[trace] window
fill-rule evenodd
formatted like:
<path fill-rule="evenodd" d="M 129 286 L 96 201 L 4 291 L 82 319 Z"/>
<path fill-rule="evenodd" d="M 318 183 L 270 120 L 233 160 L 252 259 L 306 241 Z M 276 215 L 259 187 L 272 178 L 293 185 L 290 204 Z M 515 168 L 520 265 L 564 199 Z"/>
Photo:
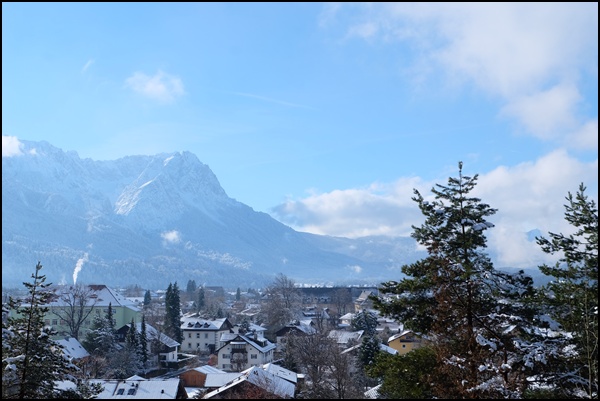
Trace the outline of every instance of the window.
<path fill-rule="evenodd" d="M 50 319 L 45 319 L 45 321 L 44 321 L 46 326 L 49 326 L 50 324 Z"/>
<path fill-rule="evenodd" d="M 196 343 L 196 347 L 199 348 L 200 348 L 200 343 Z"/>
<path fill-rule="evenodd" d="M 58 322 L 57 319 L 53 319 L 52 321 L 52 325 L 57 325 Z"/>
<path fill-rule="evenodd" d="M 191 333 L 188 333 L 188 338 L 191 338 Z"/>
<path fill-rule="evenodd" d="M 200 338 L 200 333 L 196 333 L 196 338 Z"/>
<path fill-rule="evenodd" d="M 257 359 L 257 356 L 259 355 L 255 354 L 251 354 L 251 359 Z"/>
<path fill-rule="evenodd" d="M 402 348 L 406 348 L 406 344 L 402 344 Z"/>
<path fill-rule="evenodd" d="M 66 321 L 62 319 L 60 321 L 60 325 L 66 325 Z"/>
<path fill-rule="evenodd" d="M 134 395 L 136 391 L 136 389 L 135 388 L 131 388 L 129 389 L 127 394 L 130 395 Z"/>
<path fill-rule="evenodd" d="M 208 338 L 208 333 L 205 333 L 205 338 L 204 336 L 205 339 Z"/>
<path fill-rule="evenodd" d="M 230 354 L 223 354 L 223 359 L 230 359 Z"/>
<path fill-rule="evenodd" d="M 188 344 L 188 349 L 191 349 L 192 348 L 192 344 L 190 341 Z"/>
<path fill-rule="evenodd" d="M 117 395 L 123 395 L 124 391 L 124 389 L 118 389 L 117 391 Z"/>

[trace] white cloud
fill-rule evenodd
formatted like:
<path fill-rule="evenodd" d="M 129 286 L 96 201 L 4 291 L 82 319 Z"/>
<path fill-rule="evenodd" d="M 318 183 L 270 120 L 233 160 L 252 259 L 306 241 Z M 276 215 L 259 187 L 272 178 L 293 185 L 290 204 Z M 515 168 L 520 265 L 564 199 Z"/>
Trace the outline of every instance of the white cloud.
<path fill-rule="evenodd" d="M 126 86 L 143 95 L 149 98 L 163 102 L 171 102 L 185 93 L 182 80 L 178 77 L 165 73 L 159 70 L 154 76 L 149 76 L 141 72 L 136 72 L 130 77 L 126 79 Z"/>
<path fill-rule="evenodd" d="M 543 139 L 554 139 L 565 125 L 572 131 L 587 123 L 576 120 L 575 107 L 580 100 L 578 85 L 582 85 L 582 75 L 591 73 L 597 80 L 598 16 L 598 3 L 407 3 L 406 2 L 352 5 L 328 7 L 322 15 L 329 21 L 336 19 L 346 23 L 348 37 L 358 37 L 369 41 L 380 40 L 394 45 L 409 44 L 419 57 L 414 64 L 415 80 L 422 80 L 424 72 L 437 75 L 443 74 L 451 83 L 471 84 L 505 102 L 505 111 L 518 119 L 531 134 Z M 541 117 L 544 105 L 550 107 L 546 112 L 547 121 Z M 535 104 L 536 99 L 543 104 Z"/>
<path fill-rule="evenodd" d="M 181 241 L 181 237 L 180 233 L 176 230 L 171 230 L 173 231 L 169 231 L 161 233 L 161 237 L 162 237 L 165 243 L 169 243 L 173 244 L 178 243 Z"/>
<path fill-rule="evenodd" d="M 11 136 L 6 136 L 2 135 L 2 157 L 9 157 L 18 156 L 23 154 L 22 150 L 23 144 L 19 141 L 17 137 Z"/>
<path fill-rule="evenodd" d="M 25 145 L 19 141 L 17 137 L 13 136 L 8 136 L 2 135 L 2 157 L 11 157 L 18 156 L 22 155 L 26 153 L 28 154 L 35 155 L 37 150 L 34 148 L 25 151 Z"/>
<path fill-rule="evenodd" d="M 597 152 L 598 146 L 598 122 L 597 118 L 593 120 L 591 120 L 586 123 L 576 131 L 570 134 L 567 138 L 567 144 L 571 147 L 577 149 L 595 149 Z"/>
<path fill-rule="evenodd" d="M 564 85 L 558 85 L 546 91 L 541 91 L 531 95 L 514 99 L 508 105 L 503 108 L 502 113 L 513 115 L 520 119 L 521 121 L 530 132 L 541 139 L 553 139 L 559 136 L 561 132 L 567 132 L 572 131 L 576 124 L 574 116 L 575 106 L 582 99 L 577 89 L 574 85 L 566 84 Z"/>
<path fill-rule="evenodd" d="M 363 269 L 362 268 L 362 267 L 358 265 L 354 265 L 350 266 L 351 265 L 345 267 L 355 273 L 361 273 Z"/>
<path fill-rule="evenodd" d="M 336 190 L 328 193 L 314 194 L 302 200 L 289 200 L 273 209 L 273 214 L 283 222 L 304 231 L 313 233 L 354 238 L 372 235 L 408 235 L 411 230 L 411 224 L 415 223 L 415 215 L 418 209 L 411 200 L 413 193 L 413 188 L 431 188 L 418 178 L 412 177 L 401 179 L 394 183 L 388 185 L 377 183 L 365 188 L 358 189 Z"/>
<path fill-rule="evenodd" d="M 568 192 L 575 193 L 581 181 L 588 187 L 586 194 L 597 202 L 598 196 L 598 160 L 586 164 L 571 157 L 562 149 L 541 157 L 534 162 L 524 163 L 511 167 L 501 166 L 487 173 L 480 173 L 473 195 L 480 197 L 483 201 L 499 211 L 489 219 L 496 225 L 487 234 L 489 248 L 498 256 L 498 262 L 503 265 L 522 268 L 536 266 L 538 262 L 553 259 L 542 253 L 536 243 L 526 241 L 526 232 L 538 228 L 545 236 L 549 231 L 568 233 L 572 229 L 564 219 L 564 203 Z M 353 238 L 371 235 L 387 235 L 406 236 L 413 232 L 411 225 L 420 226 L 425 219 L 412 199 L 414 187 L 427 199 L 433 199 L 430 189 L 436 184 L 446 185 L 449 177 L 443 177 L 433 182 L 426 182 L 417 177 L 401 178 L 392 184 L 375 184 L 367 188 L 340 190 L 319 194 L 314 194 L 299 200 L 289 200 L 273 209 L 273 214 L 281 221 L 300 231 Z M 465 162 L 464 173 L 470 176 L 469 166 Z M 449 175 L 457 177 L 457 170 Z"/>

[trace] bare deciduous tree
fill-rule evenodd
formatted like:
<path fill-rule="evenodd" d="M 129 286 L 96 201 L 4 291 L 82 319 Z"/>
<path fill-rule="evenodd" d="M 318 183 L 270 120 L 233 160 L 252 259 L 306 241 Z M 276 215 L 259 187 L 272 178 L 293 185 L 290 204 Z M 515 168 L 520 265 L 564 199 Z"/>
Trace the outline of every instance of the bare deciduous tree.
<path fill-rule="evenodd" d="M 291 321 L 293 317 L 294 311 L 300 310 L 301 300 L 300 291 L 296 286 L 294 281 L 283 274 L 279 274 L 271 285 L 266 288 L 266 294 L 268 298 L 268 302 L 263 306 L 263 312 L 265 315 L 265 319 L 269 327 L 275 330 Z"/>
<path fill-rule="evenodd" d="M 79 339 L 80 330 L 85 321 L 91 313 L 96 303 L 96 298 L 92 297 L 94 293 L 93 289 L 89 286 L 81 284 L 77 284 L 69 287 L 64 287 L 60 289 L 61 293 L 58 302 L 61 306 L 53 309 L 53 313 L 59 318 L 64 321 L 69 330 L 68 334 L 76 339 Z"/>

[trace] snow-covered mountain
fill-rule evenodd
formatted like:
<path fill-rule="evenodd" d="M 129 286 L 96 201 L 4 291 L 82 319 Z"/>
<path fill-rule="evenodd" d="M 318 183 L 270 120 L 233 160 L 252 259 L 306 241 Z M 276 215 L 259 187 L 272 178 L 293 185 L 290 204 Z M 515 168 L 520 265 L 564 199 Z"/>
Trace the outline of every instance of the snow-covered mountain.
<path fill-rule="evenodd" d="M 183 152 L 145 156 L 131 156 L 111 161 L 82 160 L 75 151 L 65 152 L 45 142 L 23 141 L 22 154 L 2 158 L 2 286 L 19 286 L 30 277 L 37 262 L 41 262 L 49 282 L 67 282 L 102 283 L 113 286 L 138 284 L 144 288 L 163 288 L 176 281 L 183 287 L 188 280 L 231 288 L 260 287 L 271 282 L 275 274 L 282 273 L 300 283 L 313 284 L 378 284 L 383 281 L 401 278 L 400 266 L 423 257 L 412 238 L 377 237 L 354 239 L 320 236 L 299 232 L 227 196 L 213 172 L 192 153 Z"/>

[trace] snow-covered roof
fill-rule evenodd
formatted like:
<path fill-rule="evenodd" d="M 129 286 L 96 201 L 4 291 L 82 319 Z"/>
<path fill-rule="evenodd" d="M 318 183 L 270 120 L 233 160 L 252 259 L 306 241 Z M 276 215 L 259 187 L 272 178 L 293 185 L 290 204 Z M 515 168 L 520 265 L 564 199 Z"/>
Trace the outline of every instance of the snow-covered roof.
<path fill-rule="evenodd" d="M 176 347 L 180 345 L 180 343 L 163 333 L 159 333 L 152 325 L 146 324 L 146 335 L 148 340 L 157 339 L 158 337 L 161 343 L 168 347 Z M 141 323 L 136 323 L 136 331 L 141 334 Z M 125 326 L 130 327 L 130 323 Z M 160 337 L 157 336 L 160 334 Z"/>
<path fill-rule="evenodd" d="M 419 335 L 410 330 L 404 330 L 401 332 L 393 335 L 388 339 L 388 343 L 392 341 L 405 336 L 412 333 L 413 334 L 417 335 L 415 336 L 419 336 Z"/>
<path fill-rule="evenodd" d="M 355 314 L 356 313 L 347 313 L 338 318 L 341 320 L 352 320 L 354 318 Z"/>
<path fill-rule="evenodd" d="M 78 340 L 72 337 L 61 339 L 55 341 L 63 347 L 63 351 L 66 356 L 71 359 L 78 359 L 90 356 L 88 352 L 81 344 Z"/>
<path fill-rule="evenodd" d="M 226 372 L 222 370 L 209 365 L 205 365 L 191 369 L 202 373 L 208 374 L 211 373 L 226 373 Z"/>
<path fill-rule="evenodd" d="M 239 342 L 245 342 L 249 344 L 261 352 L 265 353 L 276 348 L 276 345 L 272 343 L 267 339 L 259 335 L 256 340 L 252 337 L 234 333 L 223 333 L 221 337 L 220 342 L 226 343 L 219 348 L 222 348 L 235 340 Z"/>
<path fill-rule="evenodd" d="M 378 399 L 379 397 L 379 389 L 380 389 L 382 385 L 380 384 L 376 386 L 371 388 L 365 392 L 364 393 L 365 397 L 368 399 Z"/>
<path fill-rule="evenodd" d="M 331 330 L 328 337 L 336 340 L 338 344 L 343 345 L 348 344 L 352 340 L 359 340 L 362 336 L 365 330 L 362 330 L 351 332 L 343 330 Z"/>
<path fill-rule="evenodd" d="M 205 380 L 204 387 L 209 388 L 218 388 L 226 385 L 230 382 L 239 377 L 242 374 L 239 372 L 225 372 L 221 373 L 211 373 L 207 374 Z"/>
<path fill-rule="evenodd" d="M 247 381 L 271 393 L 279 396 L 283 398 L 293 398 L 295 390 L 295 385 L 286 380 L 279 377 L 258 367 L 254 366 L 242 372 L 241 375 L 226 385 L 206 394 L 203 398 L 208 399 L 213 397 L 245 381 Z"/>
<path fill-rule="evenodd" d="M 272 363 L 268 363 L 262 366 L 264 370 L 273 374 L 278 377 L 282 378 L 293 383 L 297 383 L 297 373 Z"/>
<path fill-rule="evenodd" d="M 104 285 L 88 285 L 87 287 L 91 290 L 90 297 L 88 304 L 89 306 L 102 307 L 108 307 L 110 303 L 114 307 L 126 307 L 136 311 L 140 311 L 135 302 L 128 299 L 120 294 L 116 291 Z M 55 293 L 57 296 L 54 300 L 49 303 L 49 306 L 56 307 L 65 306 L 64 301 L 61 300 L 61 294 L 69 294 L 73 286 L 59 286 L 54 289 Z"/>
<path fill-rule="evenodd" d="M 199 317 L 196 313 L 184 315 L 181 319 L 181 330 L 217 331 L 225 329 L 223 326 L 227 320 L 227 318 L 211 319 L 206 319 Z"/>
<path fill-rule="evenodd" d="M 104 389 L 101 393 L 96 396 L 97 399 L 176 399 L 180 382 L 178 378 L 170 379 L 152 379 L 132 380 L 128 379 L 124 380 L 114 380 L 90 379 L 90 384 L 98 383 L 102 385 Z"/>
<path fill-rule="evenodd" d="M 398 354 L 398 351 L 384 344 L 380 344 L 380 350 L 388 353 L 394 355 Z"/>

